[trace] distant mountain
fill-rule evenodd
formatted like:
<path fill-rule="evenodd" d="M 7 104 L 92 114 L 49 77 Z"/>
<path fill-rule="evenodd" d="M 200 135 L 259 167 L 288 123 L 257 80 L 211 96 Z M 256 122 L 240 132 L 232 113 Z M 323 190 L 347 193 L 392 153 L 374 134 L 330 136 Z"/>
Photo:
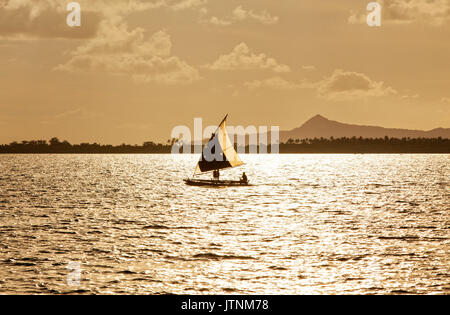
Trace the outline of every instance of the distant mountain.
<path fill-rule="evenodd" d="M 316 115 L 305 123 L 301 127 L 288 131 L 280 131 L 280 141 L 285 142 L 290 138 L 295 139 L 299 139 L 320 137 L 327 138 L 333 137 L 335 138 L 348 137 L 379 138 L 383 138 L 386 136 L 396 138 L 410 137 L 411 138 L 435 138 L 439 137 L 446 138 L 450 138 L 450 128 L 438 128 L 427 131 L 402 129 L 386 128 L 375 126 L 368 126 L 349 124 L 339 122 L 330 120 L 320 115 Z"/>

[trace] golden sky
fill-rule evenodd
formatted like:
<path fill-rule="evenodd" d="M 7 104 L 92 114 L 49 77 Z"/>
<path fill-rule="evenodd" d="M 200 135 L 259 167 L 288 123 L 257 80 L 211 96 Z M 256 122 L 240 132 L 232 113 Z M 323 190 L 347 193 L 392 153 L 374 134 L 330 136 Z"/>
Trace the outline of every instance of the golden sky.
<path fill-rule="evenodd" d="M 0 144 L 17 140 L 48 139 L 54 136 L 73 142 L 138 143 L 148 140 L 164 141 L 176 125 L 192 126 L 194 117 L 202 117 L 205 124 L 217 124 L 226 113 L 230 114 L 229 125 L 277 125 L 283 130 L 295 128 L 316 114 L 343 122 L 425 130 L 450 126 L 450 0 L 392 0 L 378 1 L 382 6 L 382 26 L 370 28 L 366 22 L 366 6 L 371 1 L 359 0 L 244 0 L 78 0 L 81 7 L 81 27 L 70 27 L 66 24 L 68 0 L 0 0 Z"/>

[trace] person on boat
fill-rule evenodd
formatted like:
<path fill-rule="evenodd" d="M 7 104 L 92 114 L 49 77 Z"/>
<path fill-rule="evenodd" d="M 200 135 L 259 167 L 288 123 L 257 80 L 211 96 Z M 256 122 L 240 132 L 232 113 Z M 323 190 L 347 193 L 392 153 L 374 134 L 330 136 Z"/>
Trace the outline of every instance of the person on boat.
<path fill-rule="evenodd" d="M 241 182 L 248 182 L 248 180 L 247 176 L 245 172 L 244 171 L 241 178 Z"/>
<path fill-rule="evenodd" d="M 215 180 L 219 180 L 220 176 L 220 174 L 219 170 L 214 170 L 213 173 L 213 177 Z"/>

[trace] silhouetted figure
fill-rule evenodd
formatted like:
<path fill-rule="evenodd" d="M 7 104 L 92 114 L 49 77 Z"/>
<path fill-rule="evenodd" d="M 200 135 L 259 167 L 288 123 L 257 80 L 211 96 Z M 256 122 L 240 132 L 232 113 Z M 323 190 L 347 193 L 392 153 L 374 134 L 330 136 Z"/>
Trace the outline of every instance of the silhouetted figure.
<path fill-rule="evenodd" d="M 248 179 L 245 172 L 244 171 L 241 178 L 241 182 L 246 182 L 244 183 L 248 182 Z"/>
<path fill-rule="evenodd" d="M 214 170 L 213 173 L 213 177 L 215 180 L 219 180 L 220 178 L 220 174 L 219 170 Z"/>

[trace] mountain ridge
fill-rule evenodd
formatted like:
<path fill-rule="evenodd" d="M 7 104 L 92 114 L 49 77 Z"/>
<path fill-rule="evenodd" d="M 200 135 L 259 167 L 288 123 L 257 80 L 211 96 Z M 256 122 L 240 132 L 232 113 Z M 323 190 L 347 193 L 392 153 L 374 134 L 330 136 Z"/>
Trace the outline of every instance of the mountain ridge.
<path fill-rule="evenodd" d="M 420 130 L 396 128 L 387 128 L 379 126 L 363 125 L 344 123 L 328 119 L 321 115 L 317 114 L 308 120 L 299 127 L 290 130 L 280 131 L 280 141 L 284 142 L 289 139 L 322 138 L 358 137 L 369 138 L 382 138 L 386 137 L 401 138 L 407 137 L 414 138 L 435 138 L 439 137 L 446 138 L 450 138 L 450 128 L 444 128 L 440 127 L 429 130 Z"/>

